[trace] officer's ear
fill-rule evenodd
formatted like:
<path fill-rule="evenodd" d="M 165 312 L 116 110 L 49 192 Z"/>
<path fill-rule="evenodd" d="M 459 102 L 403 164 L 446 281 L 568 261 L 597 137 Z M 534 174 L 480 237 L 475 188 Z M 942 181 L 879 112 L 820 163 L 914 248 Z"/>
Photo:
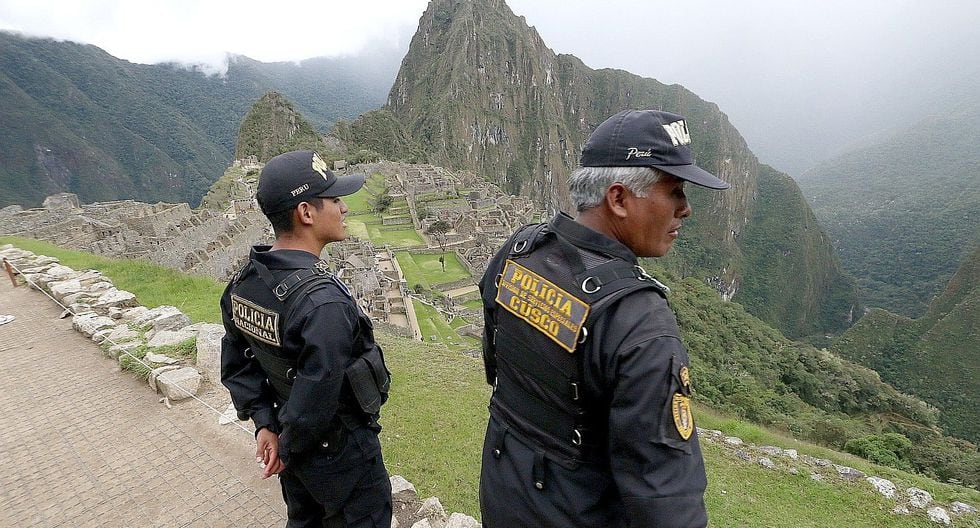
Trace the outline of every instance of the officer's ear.
<path fill-rule="evenodd" d="M 609 186 L 606 191 L 604 199 L 604 204 L 612 215 L 617 218 L 624 219 L 629 215 L 626 206 L 627 199 L 632 194 L 621 182 L 616 182 Z"/>
<path fill-rule="evenodd" d="M 300 202 L 294 210 L 295 217 L 295 223 L 302 225 L 313 225 L 313 216 L 310 210 L 314 207 L 310 203 L 303 201 L 305 202 Z"/>

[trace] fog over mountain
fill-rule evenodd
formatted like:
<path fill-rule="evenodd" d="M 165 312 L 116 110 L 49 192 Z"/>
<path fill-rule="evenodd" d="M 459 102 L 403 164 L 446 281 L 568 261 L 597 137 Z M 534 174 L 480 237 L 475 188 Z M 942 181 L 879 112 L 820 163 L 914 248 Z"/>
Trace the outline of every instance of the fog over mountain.
<path fill-rule="evenodd" d="M 701 0 L 686 2 L 635 2 L 612 0 L 586 9 L 575 2 L 552 0 L 512 0 L 507 3 L 539 31 L 543 39 L 558 53 L 573 53 L 593 68 L 616 67 L 666 83 L 679 83 L 705 99 L 719 104 L 761 160 L 796 177 L 819 161 L 837 153 L 864 136 L 888 128 L 909 125 L 927 115 L 937 114 L 964 98 L 980 96 L 980 1 L 946 0 L 934 2 L 869 0 L 812 2 L 757 0 L 724 3 Z"/>

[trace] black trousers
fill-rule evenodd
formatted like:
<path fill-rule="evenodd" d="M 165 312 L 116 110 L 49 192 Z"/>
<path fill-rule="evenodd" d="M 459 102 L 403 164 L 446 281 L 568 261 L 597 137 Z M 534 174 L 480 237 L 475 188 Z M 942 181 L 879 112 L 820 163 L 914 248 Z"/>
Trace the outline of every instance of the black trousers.
<path fill-rule="evenodd" d="M 365 458 L 353 456 L 360 450 L 354 441 L 354 434 L 350 439 L 347 446 L 337 455 L 331 455 L 320 452 L 311 453 L 286 468 L 279 476 L 288 516 L 287 528 L 390 528 L 392 515 L 391 489 L 389 477 L 378 448 L 376 456 Z M 373 439 L 366 440 L 377 442 L 377 437 L 371 432 Z"/>

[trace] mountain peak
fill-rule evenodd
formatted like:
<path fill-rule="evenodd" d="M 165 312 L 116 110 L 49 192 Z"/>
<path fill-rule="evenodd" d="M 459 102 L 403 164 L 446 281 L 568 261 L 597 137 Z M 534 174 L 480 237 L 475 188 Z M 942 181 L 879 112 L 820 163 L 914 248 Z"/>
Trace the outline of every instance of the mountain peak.
<path fill-rule="evenodd" d="M 321 151 L 327 147 L 320 135 L 309 122 L 304 119 L 291 102 L 278 92 L 270 90 L 255 102 L 242 121 L 239 131 L 235 154 L 235 159 L 243 159 L 249 156 L 255 156 L 260 162 L 264 162 L 283 152 L 305 149 Z"/>
<path fill-rule="evenodd" d="M 524 19 L 514 14 L 503 0 L 432 0 L 422 17 L 389 96 L 385 114 L 372 112 L 371 118 L 385 126 L 353 126 L 352 143 L 373 146 L 385 141 L 356 130 L 396 132 L 418 144 L 422 156 L 432 164 L 480 173 L 511 194 L 529 197 L 548 210 L 571 210 L 567 181 L 592 130 L 607 117 L 627 108 L 668 110 L 685 116 L 694 139 L 693 148 L 697 164 L 733 185 L 727 192 L 691 191 L 690 198 L 695 212 L 667 262 L 680 272 L 704 278 L 726 298 L 740 301 L 792 336 L 837 330 L 847 325 L 855 301 L 850 280 L 842 277 L 828 240 L 821 233 L 796 186 L 788 176 L 761 165 L 721 110 L 679 85 L 670 86 L 617 69 L 592 70 L 572 55 L 556 55 Z M 767 253 L 774 238 L 787 241 L 777 260 Z"/>

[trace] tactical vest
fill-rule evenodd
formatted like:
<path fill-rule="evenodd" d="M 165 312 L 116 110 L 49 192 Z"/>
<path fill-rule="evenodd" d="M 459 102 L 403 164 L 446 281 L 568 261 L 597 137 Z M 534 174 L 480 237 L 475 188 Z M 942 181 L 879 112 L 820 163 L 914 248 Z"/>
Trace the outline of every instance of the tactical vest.
<path fill-rule="evenodd" d="M 269 385 L 281 402 L 288 401 L 298 367 L 296 352 L 288 353 L 284 350 L 282 341 L 287 321 L 291 320 L 301 300 L 318 290 L 330 287 L 339 288 L 348 298 L 353 298 L 345 285 L 330 273 L 322 259 L 311 269 L 298 270 L 281 281 L 276 281 L 269 269 L 252 258 L 233 280 L 232 297 L 233 320 L 250 346 L 244 352 L 247 357 L 259 363 L 266 375 Z M 371 321 L 358 309 L 358 330 L 354 339 L 353 360 L 345 369 L 345 383 L 341 393 L 340 412 L 350 413 L 358 410 L 371 420 L 377 417 L 381 406 L 386 401 L 390 384 L 390 374 L 386 367 L 381 349 L 375 343 Z M 249 292 L 248 298 L 235 294 L 243 279 L 254 271 L 268 288 L 257 288 Z"/>
<path fill-rule="evenodd" d="M 590 330 L 603 311 L 623 296 L 642 289 L 653 289 L 665 298 L 669 290 L 640 267 L 617 258 L 587 269 L 579 250 L 558 233 L 550 231 L 547 224 L 533 224 L 521 228 L 509 241 L 509 255 L 494 271 L 496 288 L 485 288 L 483 302 L 492 309 L 496 323 L 491 340 L 494 357 L 486 358 L 488 378 L 495 385 L 490 412 L 505 424 L 509 430 L 537 447 L 536 471 L 544 456 L 572 469 L 582 463 L 596 461 L 597 447 L 603 444 L 605 426 L 599 422 L 594 401 L 587 401 L 583 388 L 584 352 L 588 344 Z"/>

